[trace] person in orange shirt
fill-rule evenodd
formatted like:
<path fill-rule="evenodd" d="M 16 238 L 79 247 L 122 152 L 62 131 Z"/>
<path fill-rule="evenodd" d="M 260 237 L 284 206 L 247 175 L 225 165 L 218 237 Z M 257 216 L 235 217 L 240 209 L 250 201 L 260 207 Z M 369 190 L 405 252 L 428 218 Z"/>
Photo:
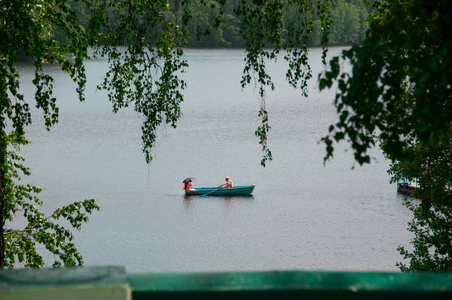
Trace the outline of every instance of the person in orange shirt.
<path fill-rule="evenodd" d="M 184 184 L 184 189 L 186 190 L 190 190 L 192 187 L 191 182 L 187 182 L 185 183 Z"/>
<path fill-rule="evenodd" d="M 184 184 L 183 188 L 184 190 L 188 190 L 192 189 L 192 183 L 191 185 L 192 179 L 193 178 L 188 177 L 190 178 L 186 178 L 183 182 Z"/>
<path fill-rule="evenodd" d="M 225 189 L 228 189 L 233 188 L 233 181 L 227 176 L 226 175 L 225 180 L 226 180 Z"/>

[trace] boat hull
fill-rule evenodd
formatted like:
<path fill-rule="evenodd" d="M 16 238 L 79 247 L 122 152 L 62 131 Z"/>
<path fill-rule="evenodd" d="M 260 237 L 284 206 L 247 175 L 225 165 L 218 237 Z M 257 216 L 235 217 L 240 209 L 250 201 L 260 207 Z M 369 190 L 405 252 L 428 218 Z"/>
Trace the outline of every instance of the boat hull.
<path fill-rule="evenodd" d="M 236 186 L 230 189 L 217 190 L 220 188 L 218 187 L 203 187 L 189 190 L 185 190 L 185 194 L 188 195 L 204 195 L 210 193 L 209 196 L 228 196 L 247 195 L 251 194 L 253 192 L 255 185 L 247 185 L 243 186 Z"/>

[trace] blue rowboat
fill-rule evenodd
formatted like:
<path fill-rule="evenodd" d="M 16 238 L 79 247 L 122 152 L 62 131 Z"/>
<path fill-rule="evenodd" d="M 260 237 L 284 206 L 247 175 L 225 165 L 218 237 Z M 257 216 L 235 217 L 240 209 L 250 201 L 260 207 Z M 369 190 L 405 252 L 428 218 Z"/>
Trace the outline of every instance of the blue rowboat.
<path fill-rule="evenodd" d="M 185 190 L 185 194 L 188 195 L 202 195 L 209 194 L 209 196 L 243 196 L 248 195 L 252 193 L 255 187 L 255 185 L 246 185 L 244 186 L 234 186 L 233 188 L 227 189 L 219 189 L 219 187 L 203 187 L 187 190 Z"/>

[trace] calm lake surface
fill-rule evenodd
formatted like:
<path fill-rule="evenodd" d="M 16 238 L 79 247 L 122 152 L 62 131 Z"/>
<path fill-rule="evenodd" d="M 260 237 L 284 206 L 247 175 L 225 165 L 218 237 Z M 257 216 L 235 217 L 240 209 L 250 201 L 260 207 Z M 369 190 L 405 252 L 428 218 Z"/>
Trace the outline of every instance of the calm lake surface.
<path fill-rule="evenodd" d="M 113 114 L 106 94 L 95 89 L 107 67 L 105 59 L 86 62 L 88 81 L 85 104 L 77 101 L 74 83 L 55 66 L 45 66 L 56 79 L 55 95 L 59 101 L 60 121 L 50 132 L 45 131 L 41 114 L 36 114 L 28 135 L 33 144 L 23 148 L 22 152 L 33 172 L 30 181 L 47 189 L 40 195 L 49 213 L 61 205 L 92 198 L 97 199 L 102 209 L 90 216 L 90 222 L 75 234 L 78 248 L 84 256 L 85 265 L 122 265 L 130 272 L 165 272 L 259 270 L 397 270 L 395 263 L 403 259 L 395 249 L 400 245 L 407 245 L 411 237 L 406 228 L 411 215 L 386 172 L 389 164 L 378 149 L 374 151 L 372 164 L 362 167 L 354 163 L 351 152 L 346 152 L 347 145 L 336 147 L 335 158 L 323 166 L 325 147 L 318 142 L 337 118 L 333 104 L 334 90 L 320 93 L 316 86 L 318 73 L 323 69 L 319 49 L 311 49 L 311 63 L 315 74 L 310 86 L 310 97 L 306 99 L 284 81 L 284 59 L 268 65 L 276 85 L 276 90 L 267 92 L 266 104 L 272 128 L 269 135 L 269 144 L 274 159 L 265 169 L 260 166 L 261 150 L 254 132 L 259 124 L 260 99 L 254 85 L 242 90 L 240 86 L 244 54 L 242 50 L 188 50 L 185 54 L 190 66 L 183 76 L 189 87 L 184 91 L 183 116 L 175 130 L 169 126 L 160 130 L 152 164 L 148 166 L 141 151 L 141 117 L 129 109 Z M 182 182 L 186 177 L 196 177 L 194 187 L 223 185 L 225 175 L 229 175 L 236 185 L 257 184 L 252 197 L 184 197 Z M 22 91 L 29 97 L 33 96 L 32 80 L 34 72 L 30 65 L 21 64 Z M 338 55 L 343 48 L 332 48 L 329 56 Z"/>

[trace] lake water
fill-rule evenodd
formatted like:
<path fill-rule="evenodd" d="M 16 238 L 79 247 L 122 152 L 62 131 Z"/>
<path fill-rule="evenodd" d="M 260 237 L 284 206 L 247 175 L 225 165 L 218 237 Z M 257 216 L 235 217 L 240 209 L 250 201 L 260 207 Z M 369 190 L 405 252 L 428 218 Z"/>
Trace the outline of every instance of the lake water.
<path fill-rule="evenodd" d="M 284 81 L 284 60 L 269 64 L 277 90 L 267 92 L 267 108 L 272 128 L 269 135 L 269 143 L 274 159 L 265 169 L 260 166 L 261 150 L 254 132 L 260 121 L 257 114 L 261 106 L 256 87 L 240 88 L 244 54 L 242 50 L 188 50 L 185 55 L 191 65 L 184 77 L 188 84 L 182 109 L 184 114 L 176 129 L 161 127 L 152 165 L 147 165 L 141 150 L 141 118 L 130 109 L 113 114 L 105 93 L 94 90 L 107 66 L 104 60 L 86 62 L 88 81 L 86 103 L 77 102 L 74 84 L 55 66 L 47 66 L 48 70 L 56 79 L 56 94 L 60 109 L 60 122 L 48 133 L 44 128 L 42 118 L 37 117 L 29 131 L 29 137 L 33 144 L 23 148 L 22 152 L 32 170 L 31 182 L 46 188 L 41 197 L 48 213 L 61 205 L 92 198 L 98 199 L 101 208 L 76 235 L 76 244 L 84 256 L 85 265 L 123 265 L 128 272 L 160 272 L 278 270 L 397 270 L 395 263 L 402 259 L 396 249 L 399 245 L 407 245 L 411 237 L 406 228 L 411 215 L 386 174 L 389 164 L 378 150 L 374 151 L 372 164 L 362 167 L 353 162 L 352 155 L 345 145 L 337 147 L 334 159 L 323 166 L 324 146 L 318 142 L 337 118 L 332 102 L 334 91 L 318 93 L 316 74 L 322 70 L 319 49 L 311 49 L 311 63 L 315 74 L 310 86 L 310 97 L 306 99 Z M 182 182 L 186 177 L 196 177 L 194 187 L 223 185 L 225 175 L 229 175 L 236 185 L 257 184 L 252 197 L 184 197 Z M 31 84 L 33 73 L 30 65 L 21 64 L 23 92 L 31 98 L 33 91 Z M 329 55 L 337 55 L 343 48 L 332 48 Z"/>

